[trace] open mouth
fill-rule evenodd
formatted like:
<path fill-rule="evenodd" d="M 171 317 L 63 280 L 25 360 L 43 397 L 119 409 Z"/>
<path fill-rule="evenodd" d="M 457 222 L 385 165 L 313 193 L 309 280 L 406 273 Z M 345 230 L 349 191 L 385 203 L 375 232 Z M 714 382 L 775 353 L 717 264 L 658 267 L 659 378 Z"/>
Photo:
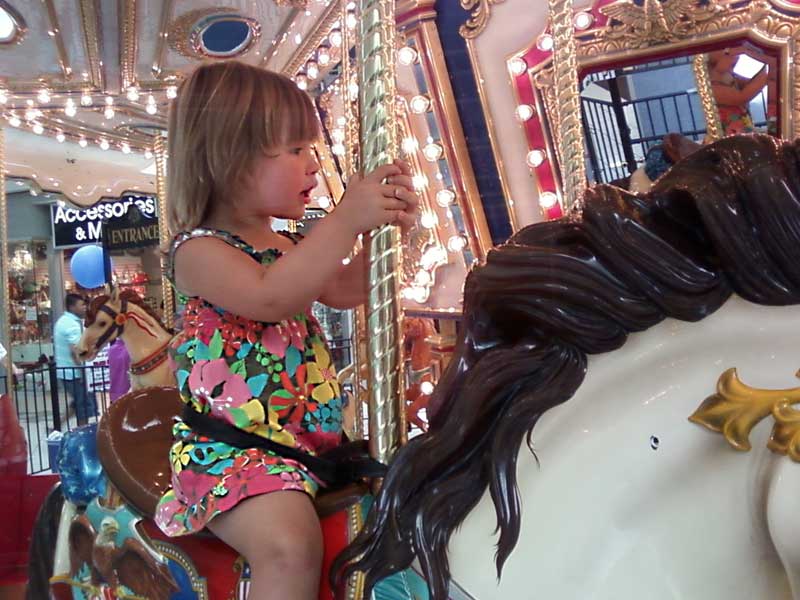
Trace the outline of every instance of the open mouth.
<path fill-rule="evenodd" d="M 317 186 L 315 185 L 305 189 L 301 192 L 301 196 L 304 198 L 305 204 L 309 204 L 311 200 L 311 194 L 312 190 Z"/>

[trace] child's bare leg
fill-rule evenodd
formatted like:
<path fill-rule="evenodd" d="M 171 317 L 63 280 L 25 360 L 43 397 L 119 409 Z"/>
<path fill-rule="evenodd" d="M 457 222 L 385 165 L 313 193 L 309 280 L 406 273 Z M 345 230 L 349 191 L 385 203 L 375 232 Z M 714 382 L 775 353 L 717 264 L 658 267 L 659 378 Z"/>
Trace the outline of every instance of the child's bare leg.
<path fill-rule="evenodd" d="M 215 517 L 207 526 L 214 534 L 243 555 L 248 561 L 251 571 L 251 586 L 247 600 L 317 600 L 323 548 L 321 527 L 311 500 L 305 493 L 292 491 L 279 491 L 246 499 L 229 511 Z"/>

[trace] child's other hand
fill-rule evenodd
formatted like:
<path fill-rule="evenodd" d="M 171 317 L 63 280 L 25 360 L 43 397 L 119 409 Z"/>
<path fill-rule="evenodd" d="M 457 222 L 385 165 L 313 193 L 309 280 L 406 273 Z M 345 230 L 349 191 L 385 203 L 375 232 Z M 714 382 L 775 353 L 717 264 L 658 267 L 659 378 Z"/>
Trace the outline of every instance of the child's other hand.
<path fill-rule="evenodd" d="M 348 227 L 354 234 L 362 233 L 388 223 L 397 223 L 403 226 L 412 226 L 415 220 L 415 213 L 419 201 L 412 182 L 408 165 L 401 160 L 382 166 L 360 179 L 353 175 L 341 203 L 334 212 L 341 220 L 344 226 Z"/>

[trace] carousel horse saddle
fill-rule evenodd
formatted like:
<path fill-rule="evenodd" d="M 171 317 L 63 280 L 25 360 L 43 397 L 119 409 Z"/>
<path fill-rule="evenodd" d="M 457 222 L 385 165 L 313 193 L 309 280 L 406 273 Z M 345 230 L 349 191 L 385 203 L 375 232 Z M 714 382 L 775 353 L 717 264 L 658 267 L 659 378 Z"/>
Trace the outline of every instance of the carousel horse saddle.
<path fill-rule="evenodd" d="M 169 452 L 172 441 L 172 426 L 176 416 L 180 416 L 184 405 L 176 388 L 166 387 L 151 387 L 129 392 L 111 405 L 100 420 L 97 432 L 97 454 L 107 477 L 125 500 L 140 513 L 152 519 L 159 499 L 170 486 L 171 472 L 169 461 Z M 321 490 L 315 500 L 315 506 L 320 518 L 335 513 L 357 502 L 368 490 L 367 485 L 355 483 L 330 491 Z"/>

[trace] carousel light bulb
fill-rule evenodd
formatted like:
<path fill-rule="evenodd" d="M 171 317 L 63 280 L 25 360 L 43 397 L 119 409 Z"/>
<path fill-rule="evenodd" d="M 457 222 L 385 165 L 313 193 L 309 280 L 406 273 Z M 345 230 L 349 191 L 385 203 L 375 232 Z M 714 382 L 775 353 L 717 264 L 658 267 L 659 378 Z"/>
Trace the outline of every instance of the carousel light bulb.
<path fill-rule="evenodd" d="M 534 149 L 529 152 L 526 157 L 526 162 L 530 167 L 535 168 L 539 167 L 545 160 L 546 156 L 545 152 L 540 149 Z"/>
<path fill-rule="evenodd" d="M 44 129 L 42 125 L 38 123 L 34 123 L 32 129 L 37 135 L 41 135 L 44 131 Z"/>
<path fill-rule="evenodd" d="M 91 106 L 92 104 L 92 97 L 86 92 L 84 92 L 81 96 L 80 102 L 82 106 Z"/>
<path fill-rule="evenodd" d="M 515 115 L 518 120 L 524 122 L 528 120 L 533 117 L 534 113 L 534 108 L 529 104 L 519 104 L 515 110 Z"/>
<path fill-rule="evenodd" d="M 346 24 L 348 29 L 353 29 L 355 28 L 357 24 L 357 20 L 355 14 L 349 12 L 346 18 Z"/>
<path fill-rule="evenodd" d="M 341 31 L 337 30 L 333 30 L 329 35 L 329 40 L 332 46 L 336 47 L 340 47 L 343 41 L 343 37 Z"/>
<path fill-rule="evenodd" d="M 128 154 L 131 152 L 131 148 L 130 147 L 127 143 L 123 143 L 121 146 L 121 150 L 124 154 Z"/>
<path fill-rule="evenodd" d="M 407 66 L 415 63 L 418 57 L 418 52 L 413 47 L 407 46 L 402 46 L 398 51 L 397 55 L 398 61 L 402 64 Z"/>
<path fill-rule="evenodd" d="M 166 89 L 166 95 L 168 99 L 173 99 L 177 97 L 177 86 L 171 85 L 173 86 L 168 86 Z"/>
<path fill-rule="evenodd" d="M 305 91 L 308 87 L 308 81 L 306 76 L 302 74 L 298 74 L 295 78 L 295 82 L 298 88 Z"/>
<path fill-rule="evenodd" d="M 557 204 L 558 198 L 556 194 L 550 191 L 542 193 L 539 197 L 539 203 L 541 207 L 545 209 L 549 209 L 553 207 Z"/>
<path fill-rule="evenodd" d="M 139 100 L 139 96 L 140 96 L 138 89 L 134 86 L 130 86 L 127 91 L 126 95 L 129 101 L 135 102 Z"/>
<path fill-rule="evenodd" d="M 44 89 L 43 89 L 38 92 L 37 98 L 39 102 L 45 104 L 50 102 L 51 98 L 50 94 L 49 94 L 48 90 Z"/>
<path fill-rule="evenodd" d="M 508 67 L 512 74 L 516 76 L 523 75 L 521 74 L 525 73 L 528 67 L 526 61 L 521 57 L 514 57 L 508 61 Z"/>
<path fill-rule="evenodd" d="M 428 181 L 426 176 L 422 174 L 417 174 L 412 176 L 412 183 L 414 187 L 418 191 L 422 191 L 428 185 Z"/>
<path fill-rule="evenodd" d="M 420 223 L 424 228 L 429 229 L 435 228 L 438 222 L 438 220 L 435 213 L 431 211 L 423 211 L 420 217 Z"/>
<path fill-rule="evenodd" d="M 413 293 L 413 300 L 418 303 L 421 304 L 425 303 L 428 299 L 429 295 L 428 289 L 424 287 L 412 287 Z"/>
<path fill-rule="evenodd" d="M 84 138 L 80 138 L 78 142 L 79 145 L 84 148 L 86 147 L 88 143 L 86 139 Z"/>
<path fill-rule="evenodd" d="M 294 36 L 294 40 L 297 45 L 300 45 L 302 42 L 302 35 L 299 33 Z"/>
<path fill-rule="evenodd" d="M 427 270 L 431 270 L 438 264 L 447 262 L 447 254 L 444 248 L 437 245 L 429 248 L 424 252 L 420 260 L 420 265 Z"/>
<path fill-rule="evenodd" d="M 329 50 L 325 47 L 323 47 L 318 50 L 317 57 L 317 61 L 319 65 L 325 66 L 329 64 L 331 59 Z"/>
<path fill-rule="evenodd" d="M 448 189 L 441 189 L 436 194 L 436 200 L 437 204 L 443 208 L 446 208 L 452 204 L 455 200 L 456 195 L 452 190 Z"/>
<path fill-rule="evenodd" d="M 342 116 L 339 116 L 336 121 L 337 125 L 342 127 L 346 125 L 347 124 L 347 120 L 346 117 Z"/>
<path fill-rule="evenodd" d="M 351 98 L 356 98 L 358 95 L 359 91 L 359 87 L 357 83 L 353 82 L 348 85 L 348 93 Z"/>
<path fill-rule="evenodd" d="M 56 138 L 59 143 L 63 143 L 65 140 L 65 136 L 63 132 L 58 132 L 58 135 L 57 133 Z"/>
<path fill-rule="evenodd" d="M 404 287 L 401 291 L 401 295 L 404 299 L 408 299 L 409 300 L 413 299 L 413 289 L 409 287 Z"/>
<path fill-rule="evenodd" d="M 434 387 L 433 383 L 429 381 L 424 381 L 420 383 L 420 390 L 422 394 L 426 395 L 430 395 L 433 393 Z"/>
<path fill-rule="evenodd" d="M 466 239 L 463 236 L 457 235 L 450 237 L 447 242 L 448 249 L 452 252 L 460 252 L 466 247 L 467 243 Z"/>
<path fill-rule="evenodd" d="M 99 146 L 102 150 L 108 150 L 110 146 L 109 142 L 106 140 L 104 139 L 100 141 Z"/>
<path fill-rule="evenodd" d="M 420 286 L 425 286 L 430 285 L 432 280 L 431 276 L 429 272 L 425 270 L 419 270 L 415 276 L 415 283 Z"/>
<path fill-rule="evenodd" d="M 338 156 L 344 155 L 346 151 L 345 147 L 342 143 L 332 144 L 331 151 L 332 153 Z"/>
<path fill-rule="evenodd" d="M 65 116 L 72 117 L 76 116 L 77 110 L 76 105 L 72 99 L 67 99 L 64 109 Z"/>
<path fill-rule="evenodd" d="M 106 119 L 111 119 L 114 117 L 115 113 L 114 109 L 110 106 L 107 106 L 105 110 L 104 111 L 104 115 Z"/>
<path fill-rule="evenodd" d="M 148 148 L 144 153 L 144 157 L 149 160 L 153 158 L 153 153 Z"/>
<path fill-rule="evenodd" d="M 576 14 L 573 22 L 576 29 L 580 30 L 584 30 L 591 26 L 594 20 L 593 14 L 585 11 L 581 11 Z"/>
<path fill-rule="evenodd" d="M 412 97 L 409 103 L 410 108 L 413 113 L 418 114 L 422 114 L 428 111 L 431 105 L 430 99 L 426 96 L 420 95 Z"/>
<path fill-rule="evenodd" d="M 35 109 L 31 108 L 27 108 L 25 112 L 25 118 L 27 121 L 31 121 L 36 119 L 39 113 L 40 112 Z"/>
<path fill-rule="evenodd" d="M 419 148 L 419 144 L 416 138 L 412 136 L 408 136 L 402 140 L 402 150 L 406 155 L 410 155 L 414 153 Z"/>
<path fill-rule="evenodd" d="M 6 104 L 8 100 L 7 92 L 3 90 L 1 91 L 0 92 L 0 104 Z"/>
<path fill-rule="evenodd" d="M 149 95 L 146 104 L 146 112 L 151 115 L 157 114 L 157 107 L 155 99 L 152 95 Z"/>
<path fill-rule="evenodd" d="M 108 95 L 105 99 L 105 101 L 106 105 L 110 106 L 113 105 L 114 101 L 113 97 L 109 96 Z"/>
<path fill-rule="evenodd" d="M 331 139 L 336 143 L 340 143 L 344 142 L 345 138 L 345 133 L 343 129 L 339 128 L 334 128 L 331 132 Z"/>
<path fill-rule="evenodd" d="M 536 44 L 538 49 L 544 52 L 549 52 L 553 49 L 554 43 L 553 36 L 547 33 L 544 33 L 537 38 Z"/>
<path fill-rule="evenodd" d="M 443 153 L 443 149 L 441 145 L 437 143 L 428 143 L 423 149 L 423 154 L 426 159 L 431 162 L 436 162 L 441 158 Z"/>
<path fill-rule="evenodd" d="M 331 200 L 329 196 L 323 195 L 324 196 L 319 196 L 317 199 L 317 203 L 319 207 L 325 209 L 329 208 L 331 204 Z"/>
<path fill-rule="evenodd" d="M 306 72 L 307 76 L 311 79 L 316 79 L 319 75 L 319 69 L 317 63 L 313 61 L 309 61 L 306 66 Z"/>

